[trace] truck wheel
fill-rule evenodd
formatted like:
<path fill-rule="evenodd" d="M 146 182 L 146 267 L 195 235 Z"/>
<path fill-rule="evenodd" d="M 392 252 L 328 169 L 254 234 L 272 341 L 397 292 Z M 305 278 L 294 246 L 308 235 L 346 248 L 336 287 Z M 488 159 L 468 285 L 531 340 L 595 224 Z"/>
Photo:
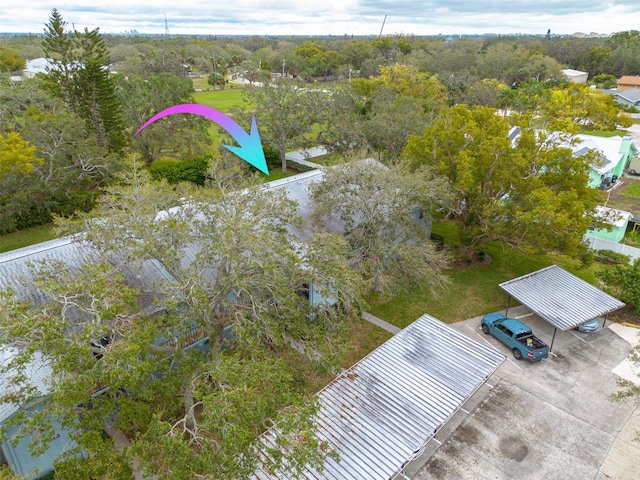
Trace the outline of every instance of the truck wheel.
<path fill-rule="evenodd" d="M 487 324 L 482 324 L 481 328 L 482 328 L 483 333 L 487 335 L 490 333 L 489 328 Z"/>
<path fill-rule="evenodd" d="M 514 358 L 518 360 L 521 360 L 522 356 L 522 354 L 520 350 L 516 348 L 514 348 L 513 351 Z"/>

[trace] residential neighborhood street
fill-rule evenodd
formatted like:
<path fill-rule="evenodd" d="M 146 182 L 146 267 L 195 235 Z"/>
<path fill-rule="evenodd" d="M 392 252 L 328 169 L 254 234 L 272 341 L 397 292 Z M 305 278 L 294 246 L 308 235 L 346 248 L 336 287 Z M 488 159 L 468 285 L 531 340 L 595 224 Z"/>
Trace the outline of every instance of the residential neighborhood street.
<path fill-rule="evenodd" d="M 614 368 L 620 375 L 629 375 L 630 369 L 623 364 L 638 333 L 636 329 L 611 323 L 591 334 L 576 331 L 558 332 L 551 357 L 541 362 L 516 361 L 502 344 L 492 337 L 485 336 L 479 328 L 480 317 L 453 324 L 455 328 L 475 338 L 489 343 L 507 355 L 508 359 L 487 382 L 436 436 L 421 457 L 405 469 L 405 476 L 419 480 L 442 479 L 556 479 L 633 480 L 640 469 L 640 443 L 637 436 L 640 431 L 640 408 L 629 401 L 613 402 L 610 397 L 619 389 Z M 526 315 L 522 320 L 543 340 L 550 344 L 553 327 L 519 307 L 508 312 L 510 316 Z"/>

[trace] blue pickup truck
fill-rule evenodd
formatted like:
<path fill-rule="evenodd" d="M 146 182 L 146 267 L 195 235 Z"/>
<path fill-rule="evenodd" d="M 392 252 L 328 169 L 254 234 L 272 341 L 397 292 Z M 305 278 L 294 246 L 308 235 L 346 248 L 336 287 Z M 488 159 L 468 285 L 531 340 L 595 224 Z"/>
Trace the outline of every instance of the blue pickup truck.
<path fill-rule="evenodd" d="M 547 345 L 541 340 L 533 335 L 532 331 L 528 326 L 516 319 L 509 318 L 499 313 L 493 313 L 484 316 L 481 323 L 481 328 L 485 334 L 491 334 L 512 350 L 514 357 L 518 360 L 525 358 L 531 361 L 537 361 L 548 357 L 549 350 Z"/>

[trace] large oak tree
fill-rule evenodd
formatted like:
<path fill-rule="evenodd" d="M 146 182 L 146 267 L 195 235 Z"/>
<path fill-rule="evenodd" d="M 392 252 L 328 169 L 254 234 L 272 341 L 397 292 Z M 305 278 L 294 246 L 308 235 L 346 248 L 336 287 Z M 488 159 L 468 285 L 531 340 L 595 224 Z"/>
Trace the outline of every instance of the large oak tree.
<path fill-rule="evenodd" d="M 37 395 L 21 379 L 30 362 L 39 356 L 53 369 L 46 400 L 32 417 L 17 417 L 32 435 L 41 432 L 47 440 L 52 415 L 68 428 L 79 447 L 57 463 L 58 474 L 65 479 L 123 477 L 132 471 L 157 478 L 248 478 L 260 456 L 255 447 L 259 435 L 276 422 L 283 435 L 278 451 L 271 452 L 282 469 L 300 470 L 306 463 L 317 464 L 327 452 L 313 434 L 314 401 L 307 401 L 301 369 L 324 371 L 335 364 L 359 310 L 360 281 L 346 263 L 346 243 L 338 236 L 320 233 L 305 240 L 290 236 L 290 226 L 297 224 L 295 205 L 281 193 L 219 181 L 218 188 L 206 190 L 150 183 L 142 170 L 135 169 L 106 193 L 94 215 L 82 217 L 80 225 L 87 228 L 80 239 L 93 260 L 75 268 L 59 264 L 34 265 L 33 281 L 25 283 L 20 292 L 4 292 L 0 300 L 0 336 L 2 347 L 12 346 L 20 354 L 2 369 L 15 375 L 14 388 L 1 399 L 37 400 Z M 151 265 L 159 261 L 167 273 L 162 281 L 139 282 Z M 210 343 L 205 353 L 182 349 L 190 337 L 207 336 Z M 329 301 L 312 304 L 304 298 L 312 284 Z M 223 328 L 232 325 L 233 341 L 223 349 Z M 33 303 L 27 292 L 37 287 L 40 301 Z M 91 395 L 99 385 L 109 388 L 98 395 Z M 72 455 L 82 449 L 88 459 Z"/>

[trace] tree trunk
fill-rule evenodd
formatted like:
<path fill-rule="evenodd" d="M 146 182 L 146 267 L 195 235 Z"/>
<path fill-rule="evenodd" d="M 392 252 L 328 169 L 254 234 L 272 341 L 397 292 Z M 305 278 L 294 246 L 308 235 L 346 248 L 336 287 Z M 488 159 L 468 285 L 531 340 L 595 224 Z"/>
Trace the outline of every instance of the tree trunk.
<path fill-rule="evenodd" d="M 113 425 L 104 426 L 104 432 L 113 440 L 116 451 L 122 452 L 132 444 L 125 434 L 117 429 Z M 129 461 L 129 465 L 134 475 L 134 480 L 152 480 L 158 477 L 145 477 L 140 469 L 139 460 L 134 458 Z"/>
<path fill-rule="evenodd" d="M 282 168 L 282 172 L 285 173 L 287 172 L 286 151 L 286 148 L 283 146 L 281 146 L 280 149 L 280 155 Z"/>
<path fill-rule="evenodd" d="M 190 432 L 194 432 L 196 424 L 194 404 L 193 391 L 190 387 L 184 390 L 184 399 L 185 425 L 186 429 Z"/>

